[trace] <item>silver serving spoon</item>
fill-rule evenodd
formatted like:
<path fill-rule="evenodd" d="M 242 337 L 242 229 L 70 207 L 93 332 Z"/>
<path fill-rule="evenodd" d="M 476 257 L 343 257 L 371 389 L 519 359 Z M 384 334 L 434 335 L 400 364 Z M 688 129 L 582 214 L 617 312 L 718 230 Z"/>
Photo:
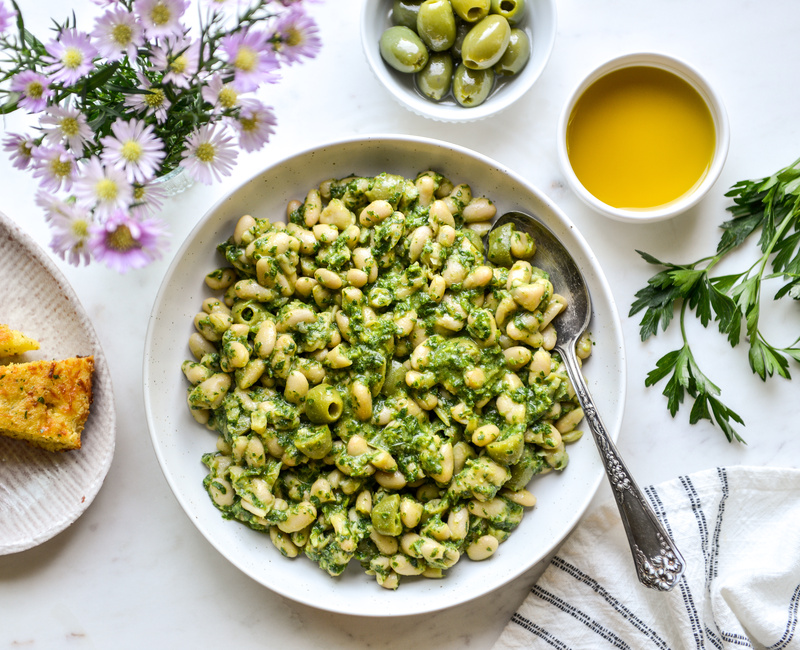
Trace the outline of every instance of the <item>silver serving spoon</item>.
<path fill-rule="evenodd" d="M 568 307 L 553 321 L 558 337 L 555 350 L 559 352 L 599 450 L 621 517 L 629 541 L 639 580 L 648 587 L 664 591 L 670 590 L 678 583 L 685 569 L 684 560 L 668 533 L 659 520 L 625 465 L 615 445 L 606 430 L 584 380 L 575 351 L 577 340 L 586 331 L 592 316 L 591 297 L 579 267 L 559 239 L 535 217 L 519 212 L 510 212 L 501 216 L 493 226 L 492 231 L 509 222 L 513 223 L 516 229 L 533 237 L 537 247 L 534 259 L 536 266 L 547 272 L 558 293 L 566 298 Z"/>

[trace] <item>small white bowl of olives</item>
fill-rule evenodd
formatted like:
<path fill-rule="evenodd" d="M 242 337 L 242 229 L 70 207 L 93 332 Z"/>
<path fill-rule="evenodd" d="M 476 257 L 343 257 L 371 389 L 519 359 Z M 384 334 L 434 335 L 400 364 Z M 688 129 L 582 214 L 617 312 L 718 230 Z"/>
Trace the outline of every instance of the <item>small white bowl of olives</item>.
<path fill-rule="evenodd" d="M 379 80 L 400 103 L 418 115 L 441 121 L 468 122 L 483 119 L 505 109 L 527 92 L 541 74 L 550 56 L 556 33 L 556 15 L 555 0 L 363 0 L 361 18 L 362 45 L 369 64 Z"/>

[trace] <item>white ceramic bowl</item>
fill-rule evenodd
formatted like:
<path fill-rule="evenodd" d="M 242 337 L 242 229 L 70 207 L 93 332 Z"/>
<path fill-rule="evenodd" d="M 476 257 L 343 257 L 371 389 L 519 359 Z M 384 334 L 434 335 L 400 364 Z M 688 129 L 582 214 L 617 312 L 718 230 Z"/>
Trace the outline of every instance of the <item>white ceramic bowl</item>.
<path fill-rule="evenodd" d="M 570 186 L 585 203 L 602 214 L 618 221 L 634 223 L 649 223 L 665 220 L 681 214 L 698 203 L 708 192 L 719 177 L 728 153 L 730 134 L 729 121 L 721 97 L 697 70 L 682 60 L 662 53 L 643 52 L 628 54 L 614 58 L 595 69 L 580 82 L 571 94 L 561 113 L 558 126 L 558 153 L 561 166 Z M 648 66 L 663 69 L 676 75 L 691 85 L 700 95 L 708 106 L 716 129 L 716 144 L 711 164 L 703 179 L 690 192 L 673 202 L 649 209 L 622 209 L 611 206 L 596 197 L 586 189 L 576 175 L 570 163 L 567 147 L 567 129 L 574 106 L 583 93 L 597 80 L 613 71 L 633 66 Z"/>
<path fill-rule="evenodd" d="M 482 105 L 468 108 L 458 105 L 452 97 L 436 102 L 428 99 L 415 89 L 414 75 L 400 73 L 389 66 L 382 58 L 379 49 L 379 41 L 384 30 L 390 26 L 391 0 L 363 0 L 361 11 L 361 36 L 363 48 L 369 65 L 379 80 L 399 103 L 418 115 L 444 122 L 469 122 L 483 119 L 507 108 L 525 94 L 540 76 L 550 56 L 556 36 L 557 18 L 555 0 L 527 0 L 527 14 L 521 26 L 525 28 L 531 40 L 532 50 L 530 59 L 523 70 L 512 79 L 504 80 Z"/>
<path fill-rule="evenodd" d="M 491 559 L 483 562 L 459 561 L 442 581 L 405 577 L 396 593 L 384 590 L 354 561 L 341 577 L 333 579 L 304 556 L 289 561 L 274 548 L 268 535 L 254 531 L 240 523 L 223 519 L 201 484 L 207 470 L 201 463 L 201 454 L 215 450 L 216 435 L 194 421 L 186 405 L 187 384 L 180 369 L 181 362 L 191 357 L 187 344 L 201 301 L 211 294 L 203 282 L 205 274 L 225 264 L 216 252 L 216 244 L 229 238 L 239 217 L 247 212 L 258 218 L 284 219 L 288 200 L 304 197 L 308 190 L 328 178 L 355 174 L 374 175 L 383 171 L 412 176 L 423 170 L 436 169 L 455 182 L 468 182 L 476 193 L 495 199 L 499 210 L 525 209 L 542 217 L 577 259 L 592 293 L 595 315 L 590 329 L 596 342 L 592 356 L 583 366 L 590 389 L 611 435 L 617 437 L 623 414 L 626 374 L 622 333 L 612 294 L 593 253 L 567 217 L 545 196 L 519 176 L 480 154 L 443 142 L 407 136 L 375 136 L 329 143 L 300 153 L 258 173 L 210 209 L 181 246 L 165 276 L 154 305 L 146 339 L 144 362 L 144 393 L 148 424 L 158 461 L 173 492 L 190 519 L 214 547 L 245 574 L 286 597 L 326 610 L 365 616 L 408 615 L 434 611 L 462 603 L 497 589 L 543 559 L 572 529 L 588 505 L 605 473 L 590 434 L 569 447 L 570 465 L 561 473 L 554 472 L 534 479 L 531 487 L 539 502 Z"/>

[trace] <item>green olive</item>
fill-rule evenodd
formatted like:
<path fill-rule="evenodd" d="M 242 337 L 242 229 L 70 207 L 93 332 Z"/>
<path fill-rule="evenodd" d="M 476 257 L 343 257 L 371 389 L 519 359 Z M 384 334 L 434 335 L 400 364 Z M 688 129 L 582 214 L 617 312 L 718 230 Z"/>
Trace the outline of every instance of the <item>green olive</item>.
<path fill-rule="evenodd" d="M 305 414 L 310 421 L 317 424 L 325 424 L 334 422 L 342 415 L 343 409 L 343 401 L 341 396 L 337 390 L 328 384 L 320 384 L 309 390 L 305 398 Z"/>
<path fill-rule="evenodd" d="M 296 448 L 301 451 L 304 455 L 312 459 L 322 459 L 332 450 L 332 435 L 327 423 L 315 426 L 301 426 L 295 433 L 293 441 Z"/>
<path fill-rule="evenodd" d="M 391 16 L 392 24 L 398 26 L 405 26 L 415 31 L 417 16 L 422 0 L 394 0 Z"/>
<path fill-rule="evenodd" d="M 462 47 L 462 60 L 467 67 L 478 70 L 490 68 L 498 62 L 505 52 L 509 43 L 511 29 L 508 22 L 504 17 L 497 15 L 489 15 L 474 26 L 465 37 Z"/>
<path fill-rule="evenodd" d="M 380 40 L 380 51 L 383 58 L 389 65 L 400 72 L 409 73 L 414 73 L 424 68 L 428 60 L 428 52 L 424 44 L 417 34 L 408 27 L 400 26 L 393 26 L 384 31 Z"/>
<path fill-rule="evenodd" d="M 456 30 L 455 17 L 449 0 L 425 0 L 420 7 L 417 17 L 417 33 L 430 50 L 437 52 L 448 50 L 453 46 L 456 36 Z"/>
<path fill-rule="evenodd" d="M 453 80 L 453 93 L 457 102 L 462 106 L 467 107 L 473 107 L 482 104 L 489 95 L 492 89 L 494 81 L 494 74 L 491 69 L 477 70 L 467 68 L 462 62 L 456 69 Z"/>
<path fill-rule="evenodd" d="M 526 9 L 526 4 L 525 0 L 491 0 L 491 12 L 505 17 L 511 25 L 515 25 L 519 23 L 524 16 Z"/>
<path fill-rule="evenodd" d="M 509 44 L 505 52 L 499 61 L 495 64 L 494 69 L 495 73 L 501 75 L 513 75 L 518 73 L 527 63 L 530 57 L 531 51 L 531 45 L 529 37 L 522 29 L 511 29 Z"/>
<path fill-rule="evenodd" d="M 425 68 L 416 75 L 416 80 L 419 90 L 427 97 L 436 101 L 440 101 L 450 91 L 453 69 L 454 69 L 452 57 L 447 51 L 430 55 L 428 63 Z"/>
<path fill-rule="evenodd" d="M 461 59 L 461 50 L 464 39 L 471 28 L 472 24 L 459 19 L 456 26 L 456 39 L 453 45 L 449 50 L 454 59 Z"/>
<path fill-rule="evenodd" d="M 484 18 L 489 13 L 491 5 L 491 0 L 450 0 L 452 7 L 456 14 L 464 20 L 470 23 L 474 23 Z"/>

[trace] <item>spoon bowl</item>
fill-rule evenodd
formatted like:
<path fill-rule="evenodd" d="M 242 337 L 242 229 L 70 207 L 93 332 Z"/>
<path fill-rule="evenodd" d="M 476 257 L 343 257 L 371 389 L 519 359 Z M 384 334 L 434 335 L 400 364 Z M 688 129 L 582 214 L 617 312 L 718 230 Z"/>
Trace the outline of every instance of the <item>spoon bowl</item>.
<path fill-rule="evenodd" d="M 503 214 L 492 227 L 492 231 L 511 222 L 517 231 L 526 233 L 535 241 L 536 249 L 533 260 L 538 267 L 547 272 L 553 285 L 564 298 L 568 306 L 552 322 L 557 334 L 557 342 L 554 349 L 561 357 L 601 456 L 627 536 L 640 582 L 650 588 L 663 591 L 671 590 L 680 580 L 685 568 L 684 559 L 625 465 L 599 414 L 583 377 L 575 349 L 579 339 L 587 330 L 592 318 L 592 305 L 589 290 L 578 265 L 562 243 L 548 227 L 534 216 L 516 211 Z"/>

